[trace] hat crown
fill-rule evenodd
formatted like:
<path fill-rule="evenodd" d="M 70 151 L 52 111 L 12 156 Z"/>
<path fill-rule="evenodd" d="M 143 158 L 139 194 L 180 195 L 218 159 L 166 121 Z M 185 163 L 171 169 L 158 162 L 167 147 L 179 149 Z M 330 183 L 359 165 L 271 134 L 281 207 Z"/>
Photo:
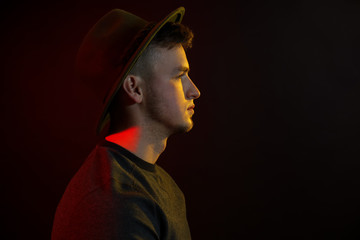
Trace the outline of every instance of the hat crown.
<path fill-rule="evenodd" d="M 121 61 L 127 50 L 131 46 L 133 41 L 138 34 L 148 23 L 147 21 L 135 15 L 120 9 L 114 9 L 101 18 L 90 30 L 85 37 L 78 52 L 76 66 L 77 73 L 90 87 L 90 88 L 95 90 L 100 97 L 104 96 L 105 92 L 110 88 L 113 82 L 105 79 L 114 78 L 121 70 Z"/>

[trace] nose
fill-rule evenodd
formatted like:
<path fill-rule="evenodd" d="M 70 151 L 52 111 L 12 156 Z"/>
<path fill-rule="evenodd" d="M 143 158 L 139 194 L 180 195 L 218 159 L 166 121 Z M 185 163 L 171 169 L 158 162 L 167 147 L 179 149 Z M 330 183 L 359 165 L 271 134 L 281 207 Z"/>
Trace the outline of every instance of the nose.
<path fill-rule="evenodd" d="M 189 76 L 188 78 L 189 82 L 188 80 L 189 85 L 188 90 L 186 96 L 189 99 L 196 99 L 200 97 L 200 92 L 199 90 L 190 78 Z"/>

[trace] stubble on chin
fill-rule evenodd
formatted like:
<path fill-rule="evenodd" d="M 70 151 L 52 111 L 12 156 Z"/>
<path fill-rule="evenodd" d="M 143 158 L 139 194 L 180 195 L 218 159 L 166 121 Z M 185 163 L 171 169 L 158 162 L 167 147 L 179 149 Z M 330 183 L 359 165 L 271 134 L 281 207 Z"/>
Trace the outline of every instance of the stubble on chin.
<path fill-rule="evenodd" d="M 179 126 L 178 130 L 174 133 L 186 133 L 192 130 L 192 129 L 194 125 L 193 120 L 191 119 L 189 120 L 191 121 L 181 126 Z"/>

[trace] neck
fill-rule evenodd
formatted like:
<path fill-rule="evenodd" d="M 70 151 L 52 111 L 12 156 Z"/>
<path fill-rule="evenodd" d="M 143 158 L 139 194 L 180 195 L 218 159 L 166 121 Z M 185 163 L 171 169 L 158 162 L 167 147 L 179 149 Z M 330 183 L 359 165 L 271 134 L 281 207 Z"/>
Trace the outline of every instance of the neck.
<path fill-rule="evenodd" d="M 108 141 L 112 142 L 121 146 L 133 153 L 148 163 L 155 164 L 159 157 L 161 153 L 165 150 L 167 141 L 167 137 L 161 137 L 157 134 L 154 134 L 153 131 L 150 131 L 143 127 L 137 126 L 130 127 L 124 128 L 108 135 L 105 139 Z"/>

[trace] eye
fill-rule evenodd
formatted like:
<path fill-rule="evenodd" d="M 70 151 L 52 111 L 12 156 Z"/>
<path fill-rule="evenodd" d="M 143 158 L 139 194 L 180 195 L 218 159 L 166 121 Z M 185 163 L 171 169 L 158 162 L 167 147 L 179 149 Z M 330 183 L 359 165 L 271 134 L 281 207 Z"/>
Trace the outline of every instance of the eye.
<path fill-rule="evenodd" d="M 179 75 L 174 78 L 178 80 L 181 79 L 185 76 L 185 73 L 183 73 Z"/>
<path fill-rule="evenodd" d="M 181 78 L 186 74 L 184 73 L 180 75 L 176 78 Z"/>
<path fill-rule="evenodd" d="M 184 71 L 186 72 L 182 72 L 179 76 L 178 74 L 177 79 L 183 78 L 184 76 L 188 76 L 188 71 Z"/>

